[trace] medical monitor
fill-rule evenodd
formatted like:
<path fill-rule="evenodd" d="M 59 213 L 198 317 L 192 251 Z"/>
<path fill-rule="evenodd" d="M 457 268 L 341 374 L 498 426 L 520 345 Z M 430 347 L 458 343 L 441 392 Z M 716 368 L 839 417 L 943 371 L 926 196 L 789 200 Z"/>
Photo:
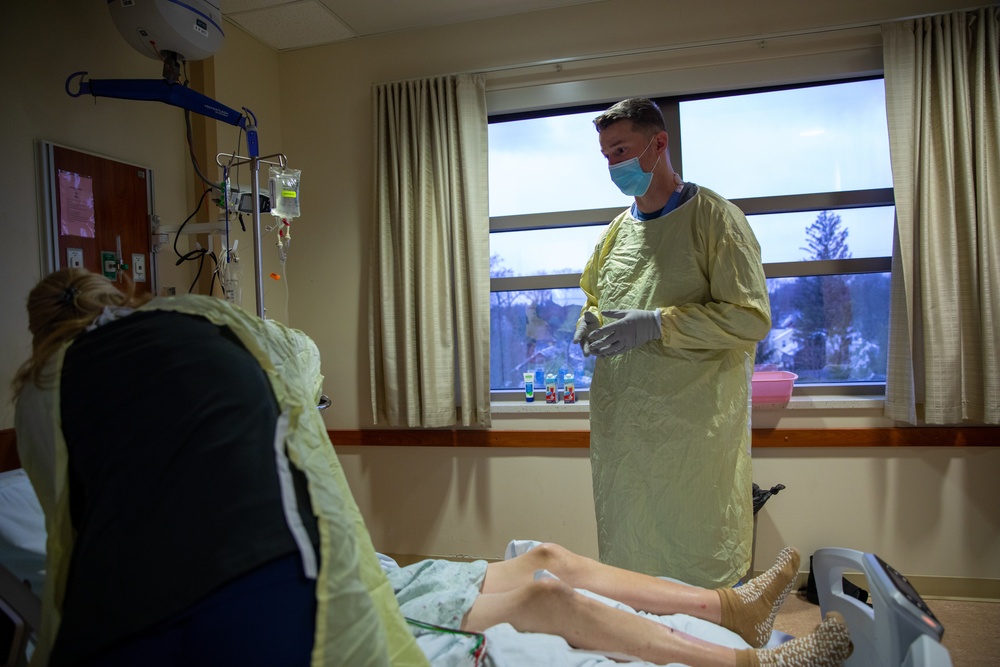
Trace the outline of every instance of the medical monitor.
<path fill-rule="evenodd" d="M 239 194 L 239 198 L 237 206 L 237 210 L 241 213 L 253 213 L 253 196 L 251 192 L 243 192 Z M 262 193 L 258 193 L 259 203 L 259 209 L 260 213 L 270 213 L 271 209 L 269 196 Z"/>

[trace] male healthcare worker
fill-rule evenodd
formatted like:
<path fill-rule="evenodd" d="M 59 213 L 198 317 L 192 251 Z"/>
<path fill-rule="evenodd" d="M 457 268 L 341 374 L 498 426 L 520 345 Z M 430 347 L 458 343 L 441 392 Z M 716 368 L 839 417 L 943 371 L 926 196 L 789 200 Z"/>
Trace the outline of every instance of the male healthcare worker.
<path fill-rule="evenodd" d="M 663 115 L 654 103 L 642 98 L 623 100 L 595 118 L 601 150 L 608 162 L 612 180 L 627 195 L 636 197 L 633 205 L 610 223 L 583 272 L 580 285 L 587 297 L 574 338 L 587 354 L 597 356 L 590 398 L 592 467 L 600 559 L 606 563 L 654 575 L 671 576 L 702 587 L 732 586 L 749 570 L 752 553 L 752 495 L 749 400 L 756 345 L 770 330 L 770 307 L 759 247 L 742 211 L 716 193 L 680 179 L 671 166 Z"/>

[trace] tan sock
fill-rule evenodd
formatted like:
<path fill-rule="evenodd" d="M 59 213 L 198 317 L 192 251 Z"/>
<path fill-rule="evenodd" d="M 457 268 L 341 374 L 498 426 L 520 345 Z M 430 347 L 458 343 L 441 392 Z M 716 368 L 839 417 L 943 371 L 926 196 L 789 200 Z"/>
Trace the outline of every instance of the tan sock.
<path fill-rule="evenodd" d="M 780 552 L 774 565 L 764 573 L 739 587 L 718 590 L 721 603 L 721 625 L 737 633 L 753 647 L 759 648 L 767 644 L 770 638 L 774 620 L 778 610 L 791 589 L 798 571 L 801 555 L 793 548 L 787 547 Z"/>
<path fill-rule="evenodd" d="M 743 649 L 735 651 L 736 659 L 735 667 L 760 667 L 760 663 L 757 657 L 756 649 Z"/>
<path fill-rule="evenodd" d="M 850 655 L 853 649 L 847 627 L 841 615 L 831 611 L 813 633 L 784 643 L 773 649 L 748 649 L 736 652 L 737 667 L 839 667 Z"/>

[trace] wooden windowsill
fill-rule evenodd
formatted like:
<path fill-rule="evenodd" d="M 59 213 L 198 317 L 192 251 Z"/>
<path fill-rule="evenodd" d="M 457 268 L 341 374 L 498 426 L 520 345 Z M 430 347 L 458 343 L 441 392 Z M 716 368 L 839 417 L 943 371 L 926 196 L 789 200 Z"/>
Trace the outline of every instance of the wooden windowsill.
<path fill-rule="evenodd" d="M 805 396 L 793 396 L 788 402 L 776 403 L 758 403 L 753 406 L 754 411 L 805 410 L 836 410 L 883 409 L 885 401 L 884 396 L 820 395 L 807 395 Z M 589 413 L 589 400 L 582 400 L 571 404 L 559 403 L 551 404 L 536 399 L 534 402 L 516 401 L 492 401 L 490 411 L 494 414 L 548 414 Z"/>

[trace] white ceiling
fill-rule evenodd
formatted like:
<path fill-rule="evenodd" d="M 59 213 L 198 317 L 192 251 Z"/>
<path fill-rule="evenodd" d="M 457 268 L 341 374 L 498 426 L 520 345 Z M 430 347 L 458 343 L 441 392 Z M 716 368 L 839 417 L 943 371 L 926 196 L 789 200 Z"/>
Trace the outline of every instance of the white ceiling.
<path fill-rule="evenodd" d="M 564 6 L 585 4 L 602 0 L 220 0 L 222 15 L 255 38 L 277 50 L 287 50 L 320 45 L 360 37 L 510 15 Z"/>

